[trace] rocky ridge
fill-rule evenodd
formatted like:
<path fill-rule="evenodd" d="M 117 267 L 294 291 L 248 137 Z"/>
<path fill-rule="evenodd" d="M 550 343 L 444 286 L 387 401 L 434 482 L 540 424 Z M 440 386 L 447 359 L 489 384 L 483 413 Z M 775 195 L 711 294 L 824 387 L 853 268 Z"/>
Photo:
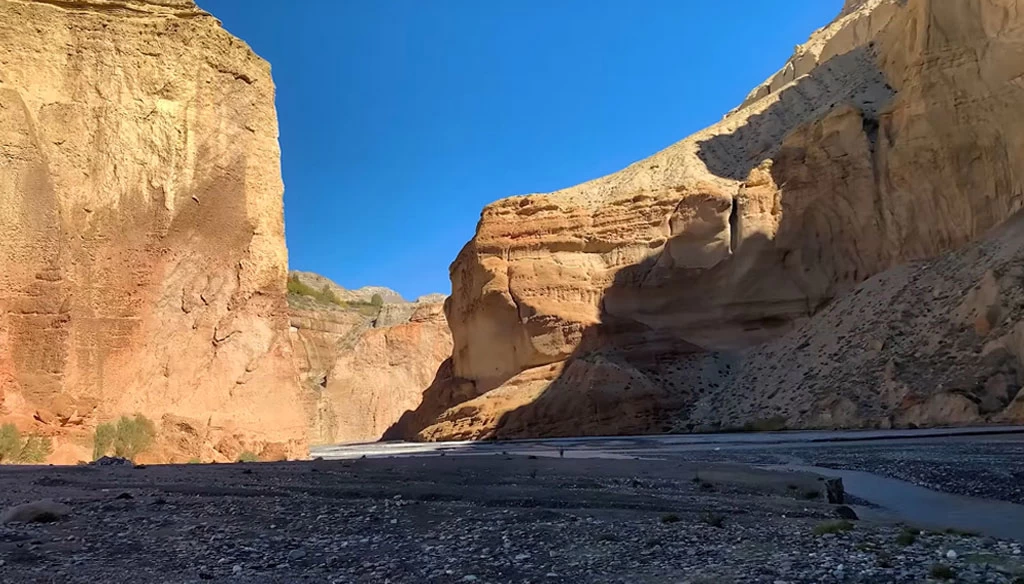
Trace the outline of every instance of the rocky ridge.
<path fill-rule="evenodd" d="M 624 433 L 738 426 L 812 427 L 971 423 L 1020 419 L 1016 349 L 1012 347 L 1015 235 L 1004 234 L 972 250 L 941 256 L 983 236 L 1022 208 L 1024 144 L 1017 111 L 1024 100 L 1024 24 L 1016 0 L 959 3 L 939 0 L 858 0 L 847 2 L 840 16 L 798 47 L 789 62 L 719 123 L 615 174 L 562 191 L 503 199 L 483 209 L 476 234 L 451 266 L 453 293 L 445 307 L 454 342 L 451 385 L 427 401 L 403 437 L 435 439 Z M 969 263 L 970 252 L 987 257 L 978 267 Z M 940 256 L 935 264 L 907 264 Z"/>
<path fill-rule="evenodd" d="M 277 120 L 269 65 L 190 0 L 78 0 L 74 2 L 0 0 L 0 270 L 0 421 L 15 423 L 22 432 L 53 437 L 55 462 L 72 462 L 92 456 L 91 431 L 98 423 L 139 412 L 157 422 L 162 439 L 151 456 L 157 460 L 233 460 L 243 448 L 271 459 L 306 454 L 305 425 L 290 348 L 284 288 L 286 269 Z"/>
<path fill-rule="evenodd" d="M 399 293 L 389 288 L 377 286 L 367 286 L 353 290 L 343 288 L 328 278 L 312 272 L 293 270 L 289 272 L 289 276 L 318 290 L 326 288 L 336 295 L 338 299 L 347 302 L 370 302 L 374 295 L 380 295 L 384 302 L 393 303 L 402 303 L 406 302 Z"/>

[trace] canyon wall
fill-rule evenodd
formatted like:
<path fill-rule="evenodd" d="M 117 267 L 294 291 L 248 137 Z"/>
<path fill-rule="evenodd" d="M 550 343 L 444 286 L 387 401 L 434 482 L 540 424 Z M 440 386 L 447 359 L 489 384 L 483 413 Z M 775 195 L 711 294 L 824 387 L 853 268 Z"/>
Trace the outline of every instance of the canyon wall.
<path fill-rule="evenodd" d="M 306 427 L 289 340 L 285 293 L 286 255 L 274 90 L 269 65 L 189 0 L 0 0 L 0 422 L 15 422 L 23 432 L 51 436 L 55 442 L 54 462 L 70 462 L 91 457 L 91 430 L 99 423 L 139 412 L 156 422 L 162 438 L 149 457 L 158 460 L 233 460 L 244 449 L 268 458 L 306 455 Z"/>
<path fill-rule="evenodd" d="M 432 395 L 438 385 L 435 380 L 447 380 L 437 372 L 452 353 L 452 341 L 443 310 L 444 295 L 430 295 L 408 303 L 392 290 L 378 286 L 347 291 L 323 276 L 306 272 L 292 272 L 291 276 L 315 291 L 331 290 L 330 301 L 290 293 L 291 335 L 295 365 L 302 381 L 303 405 L 309 424 L 309 441 L 316 445 L 380 440 L 406 413 L 418 410 L 425 396 Z M 388 301 L 378 307 L 368 304 L 375 294 Z"/>
<path fill-rule="evenodd" d="M 977 334 L 975 307 L 941 322 L 921 320 L 891 304 L 895 288 L 923 297 L 915 307 L 939 318 L 949 306 L 1007 289 L 1005 258 L 970 267 L 948 257 L 916 269 L 957 277 L 942 292 L 919 288 L 926 277 L 905 278 L 908 262 L 933 258 L 981 238 L 1020 209 L 1024 200 L 1024 121 L 1018 114 L 1024 103 L 1024 3 L 1018 0 L 848 0 L 840 16 L 798 48 L 785 66 L 717 124 L 615 174 L 561 191 L 503 199 L 483 209 L 476 233 L 451 266 L 453 292 L 445 308 L 454 339 L 450 387 L 400 434 L 411 439 L 440 439 L 624 433 L 771 425 L 793 427 L 969 423 L 1020 419 L 1016 350 L 1004 321 L 978 325 L 1001 347 L 998 368 L 980 372 L 981 355 L 997 350 L 973 336 L 945 366 L 949 374 L 909 375 L 937 358 L 927 344 L 879 354 L 868 364 L 851 348 L 878 343 L 892 351 L 893 340 L 868 336 L 867 329 L 889 328 L 895 336 L 919 334 L 906 326 L 930 327 L 924 336 L 946 337 L 950 326 Z M 840 311 L 857 312 L 857 332 L 850 332 L 830 320 Z M 848 379 L 838 393 L 835 379 L 870 365 L 881 370 Z M 970 381 L 933 385 L 963 367 Z M 869 295 L 881 304 L 854 304 Z"/>

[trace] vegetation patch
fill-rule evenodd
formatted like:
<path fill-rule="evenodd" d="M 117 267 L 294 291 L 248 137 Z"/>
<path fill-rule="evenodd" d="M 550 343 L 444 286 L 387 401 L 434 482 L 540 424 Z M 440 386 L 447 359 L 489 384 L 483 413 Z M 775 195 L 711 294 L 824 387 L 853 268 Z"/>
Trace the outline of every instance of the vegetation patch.
<path fill-rule="evenodd" d="M 22 464 L 43 463 L 53 450 L 51 438 L 40 436 L 30 436 L 23 438 L 14 424 L 4 424 L 0 429 L 0 464 Z"/>
<path fill-rule="evenodd" d="M 941 580 L 951 580 L 955 578 L 955 570 L 951 567 L 944 564 L 933 564 L 930 569 L 930 575 L 934 578 Z"/>
<path fill-rule="evenodd" d="M 123 416 L 116 421 L 100 424 L 96 429 L 94 439 L 94 458 L 97 459 L 112 453 L 116 456 L 133 460 L 151 446 L 156 436 L 156 428 L 153 422 L 139 413 L 133 417 Z"/>
<path fill-rule="evenodd" d="M 250 451 L 243 451 L 239 456 L 237 460 L 242 463 L 257 462 L 261 459 L 254 453 Z"/>
<path fill-rule="evenodd" d="M 318 289 L 305 283 L 296 274 L 288 277 L 287 290 L 290 297 L 296 296 L 309 298 L 322 304 L 329 304 L 337 306 L 343 309 L 355 311 L 368 316 L 377 316 L 385 302 L 380 294 L 374 294 L 369 302 L 357 301 L 343 301 L 327 284 Z"/>
<path fill-rule="evenodd" d="M 919 534 L 919 530 L 911 528 L 904 528 L 902 532 L 897 536 L 896 540 L 899 545 L 908 546 L 916 542 Z"/>
<path fill-rule="evenodd" d="M 720 514 L 709 512 L 705 512 L 701 517 L 701 521 L 707 525 L 717 528 L 721 528 L 724 526 L 725 516 Z"/>

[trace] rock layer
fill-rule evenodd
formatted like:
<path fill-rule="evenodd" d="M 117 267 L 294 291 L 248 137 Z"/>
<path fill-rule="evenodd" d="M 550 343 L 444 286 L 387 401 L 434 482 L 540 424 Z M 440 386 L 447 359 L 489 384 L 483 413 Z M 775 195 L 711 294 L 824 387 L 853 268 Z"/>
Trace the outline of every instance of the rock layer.
<path fill-rule="evenodd" d="M 72 462 L 91 453 L 91 428 L 99 422 L 138 411 L 157 422 L 165 439 L 156 457 L 163 459 L 229 459 L 241 448 L 276 456 L 305 454 L 304 422 L 288 338 L 284 285 L 287 261 L 283 230 L 282 194 L 273 85 L 268 64 L 189 0 L 79 0 L 75 2 L 0 0 L 0 405 L 0 420 L 16 422 L 24 432 L 54 435 L 59 459 Z"/>
<path fill-rule="evenodd" d="M 418 410 L 425 395 L 430 395 L 439 370 L 452 352 L 451 337 L 443 311 L 444 297 L 429 296 L 416 302 L 389 302 L 371 312 L 364 306 L 342 306 L 290 294 L 291 314 L 291 336 L 296 366 L 302 379 L 303 401 L 310 429 L 309 439 L 312 444 L 377 441 L 408 412 Z M 337 285 L 322 276 L 302 273 L 303 281 L 334 289 Z M 384 288 L 368 287 L 359 290 L 374 290 L 379 294 Z"/>
<path fill-rule="evenodd" d="M 1017 114 L 1024 101 L 1024 11 L 1018 0 L 947 2 L 943 0 L 859 0 L 847 2 L 840 17 L 798 48 L 788 63 L 717 124 L 615 174 L 562 191 L 503 199 L 484 209 L 476 233 L 451 266 L 453 293 L 446 308 L 454 339 L 452 370 L 457 388 L 431 409 L 439 414 L 407 429 L 405 436 L 426 439 L 647 432 L 695 424 L 751 423 L 762 417 L 772 389 L 792 382 L 772 341 L 806 334 L 805 321 L 824 322 L 823 307 L 849 294 L 866 278 L 909 261 L 931 258 L 977 239 L 1021 208 L 1024 197 L 1024 122 Z M 1005 412 L 952 406 L 935 415 L 911 414 L 917 401 L 899 401 L 884 408 L 894 424 L 984 421 Z M 804 382 L 785 396 L 807 410 L 784 418 L 805 425 L 831 425 L 816 397 L 831 390 L 826 380 Z M 843 425 L 875 424 L 875 392 L 850 390 Z M 911 381 L 920 402 L 940 392 Z M 829 357 L 848 364 L 856 362 L 839 350 Z M 776 359 L 774 374 L 756 365 Z M 899 313 L 885 312 L 880 323 L 900 318 Z"/>

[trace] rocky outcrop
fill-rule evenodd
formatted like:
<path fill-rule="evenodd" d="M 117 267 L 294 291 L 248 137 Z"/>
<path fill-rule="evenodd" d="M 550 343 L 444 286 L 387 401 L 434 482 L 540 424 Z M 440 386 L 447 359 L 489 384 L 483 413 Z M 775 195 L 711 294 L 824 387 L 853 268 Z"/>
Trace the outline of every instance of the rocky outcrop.
<path fill-rule="evenodd" d="M 328 289 L 340 300 L 346 302 L 370 302 L 375 295 L 379 295 L 385 303 L 405 304 L 406 302 L 399 293 L 389 288 L 377 286 L 367 286 L 353 290 L 345 289 L 328 278 L 312 272 L 294 270 L 289 272 L 289 276 L 317 290 Z M 444 295 L 440 295 L 443 302 Z"/>
<path fill-rule="evenodd" d="M 1024 421 L 1024 294 L 1024 215 L 1018 214 L 981 241 L 931 260 L 898 266 L 868 280 L 785 337 L 731 357 L 735 366 L 730 371 L 709 366 L 703 370 L 724 390 L 705 393 L 677 430 L 737 428 L 771 419 L 788 428 L 912 427 Z"/>
<path fill-rule="evenodd" d="M 0 420 L 16 422 L 22 432 L 54 436 L 57 462 L 90 457 L 92 427 L 120 415 L 142 413 L 156 422 L 161 431 L 160 460 L 228 459 L 240 448 L 274 457 L 305 455 L 305 425 L 290 348 L 284 286 L 287 261 L 283 230 L 282 194 L 273 85 L 268 64 L 189 0 L 78 0 L 74 2 L 0 0 L 0 377 Z"/>
<path fill-rule="evenodd" d="M 304 408 L 309 421 L 310 441 L 314 444 L 329 444 L 378 440 L 408 412 L 416 411 L 434 383 L 442 364 L 451 355 L 452 341 L 443 311 L 443 295 L 439 300 L 433 295 L 416 302 L 388 302 L 369 311 L 365 305 L 336 304 L 290 294 L 291 314 L 291 335 L 296 365 L 302 380 Z M 316 279 L 305 276 L 302 281 L 332 288 L 336 284 L 320 276 Z M 377 290 L 381 287 L 368 287 L 359 290 Z"/>
<path fill-rule="evenodd" d="M 721 122 L 615 174 L 562 191 L 504 199 L 484 208 L 476 233 L 451 266 L 453 293 L 446 308 L 454 339 L 452 390 L 433 415 L 404 432 L 409 438 L 432 439 L 658 431 L 701 424 L 744 424 L 772 414 L 758 410 L 796 374 L 784 369 L 797 357 L 778 349 L 829 317 L 821 311 L 877 273 L 964 246 L 1011 216 L 1024 202 L 1024 121 L 1016 114 L 1024 103 L 1024 16 L 1018 1 L 858 0 L 847 2 L 840 17 L 798 48 L 790 61 Z M 942 414 L 913 413 L 916 406 L 947 390 L 911 383 L 915 397 L 886 409 L 892 424 L 964 422 L 1009 416 L 1004 397 L 972 412 L 964 403 L 928 409 Z M 786 391 L 787 407 L 807 410 L 785 418 L 807 426 L 833 425 L 814 396 L 829 389 L 830 376 Z M 871 424 L 880 418 L 858 404 L 876 401 L 872 388 L 858 394 L 850 388 L 843 425 Z M 837 374 L 856 362 L 839 345 L 825 355 L 845 364 L 834 369 Z M 899 320 L 901 313 L 885 312 L 880 318 Z"/>

